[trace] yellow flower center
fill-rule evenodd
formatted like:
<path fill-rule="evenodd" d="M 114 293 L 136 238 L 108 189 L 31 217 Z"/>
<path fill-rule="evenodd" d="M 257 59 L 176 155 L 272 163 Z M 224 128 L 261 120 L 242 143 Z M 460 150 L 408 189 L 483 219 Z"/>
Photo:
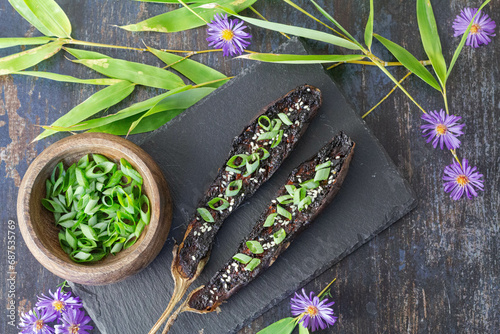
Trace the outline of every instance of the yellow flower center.
<path fill-rule="evenodd" d="M 52 303 L 52 304 L 56 311 L 62 312 L 63 309 L 64 311 L 64 306 L 65 306 L 63 302 L 58 300 L 57 300 Z"/>
<path fill-rule="evenodd" d="M 475 34 L 478 33 L 478 32 L 480 28 L 478 24 L 474 23 L 475 24 L 472 24 L 470 31 L 471 34 Z"/>
<path fill-rule="evenodd" d="M 309 316 L 313 317 L 317 315 L 318 314 L 318 310 L 316 306 L 311 305 L 309 307 L 308 305 L 307 311 L 306 311 Z"/>
<path fill-rule="evenodd" d="M 79 332 L 79 325 L 74 324 L 72 325 L 68 328 L 68 332 L 72 334 L 78 334 Z"/>
<path fill-rule="evenodd" d="M 222 39 L 223 39 L 227 41 L 231 41 L 233 39 L 234 35 L 233 31 L 228 29 L 224 29 L 222 32 Z"/>
<path fill-rule="evenodd" d="M 37 320 L 35 323 L 35 327 L 37 331 L 42 330 L 44 326 L 44 321 L 42 320 Z"/>
<path fill-rule="evenodd" d="M 456 182 L 461 186 L 463 187 L 470 182 L 469 181 L 469 180 L 467 176 L 462 174 L 463 175 L 459 175 L 456 179 Z"/>
<path fill-rule="evenodd" d="M 436 131 L 438 135 L 444 135 L 447 131 L 447 127 L 445 125 L 441 124 L 439 124 L 438 126 L 437 124 Z"/>

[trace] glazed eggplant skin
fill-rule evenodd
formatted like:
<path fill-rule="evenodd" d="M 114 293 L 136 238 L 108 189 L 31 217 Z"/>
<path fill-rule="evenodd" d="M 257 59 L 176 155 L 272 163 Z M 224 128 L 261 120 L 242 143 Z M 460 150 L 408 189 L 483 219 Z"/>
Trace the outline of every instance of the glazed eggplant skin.
<path fill-rule="evenodd" d="M 263 108 L 261 112 L 254 121 L 245 128 L 242 133 L 233 140 L 232 148 L 227 159 L 202 199 L 199 201 L 198 208 L 206 208 L 213 217 L 214 222 L 207 222 L 197 212 L 191 218 L 182 242 L 174 259 L 173 269 L 183 278 L 190 279 L 196 274 L 200 262 L 208 257 L 216 234 L 223 222 L 244 200 L 252 195 L 263 183 L 269 179 L 291 152 L 310 123 L 315 116 L 322 102 L 321 90 L 309 85 L 302 85 L 291 91 L 282 97 Z M 268 158 L 260 161 L 259 167 L 252 175 L 245 177 L 244 174 L 239 174 L 226 170 L 227 164 L 231 157 L 238 154 L 250 154 L 259 150 L 259 146 L 265 149 L 270 153 Z M 275 147 L 271 148 L 272 141 L 258 141 L 259 134 L 265 132 L 259 124 L 259 117 L 263 115 L 271 119 L 278 119 L 278 113 L 285 113 L 292 124 L 281 127 L 283 134 L 281 142 Z M 207 204 L 212 198 L 224 196 L 229 183 L 236 180 L 242 180 L 242 187 L 240 193 L 232 197 L 226 197 L 229 204 L 228 208 L 220 211 L 210 208 Z"/>
<path fill-rule="evenodd" d="M 194 291 L 190 296 L 188 302 L 188 310 L 193 312 L 206 313 L 216 310 L 220 304 L 254 279 L 272 265 L 279 255 L 286 250 L 293 240 L 304 230 L 308 227 L 317 216 L 333 199 L 339 190 L 347 174 L 354 150 L 355 143 L 346 135 L 342 132 L 336 136 L 313 157 L 292 171 L 285 185 L 299 187 L 301 183 L 314 178 L 316 173 L 315 168 L 319 165 L 331 160 L 331 168 L 328 179 L 321 181 L 316 189 L 307 190 L 307 194 L 313 198 L 312 203 L 300 211 L 293 204 L 281 205 L 274 200 L 260 217 L 250 234 L 241 242 L 236 254 L 242 254 L 261 260 L 260 264 L 252 270 L 245 269 L 246 265 L 233 259 L 229 261 L 210 279 L 209 283 Z M 278 219 L 271 227 L 264 227 L 266 218 L 277 211 L 278 203 L 292 214 L 292 219 Z M 263 247 L 263 253 L 254 255 L 247 246 L 247 241 L 258 241 Z M 275 244 L 273 234 L 283 228 L 287 235 L 279 244 Z M 284 185 L 278 192 L 276 198 L 288 194 L 287 190 Z"/>

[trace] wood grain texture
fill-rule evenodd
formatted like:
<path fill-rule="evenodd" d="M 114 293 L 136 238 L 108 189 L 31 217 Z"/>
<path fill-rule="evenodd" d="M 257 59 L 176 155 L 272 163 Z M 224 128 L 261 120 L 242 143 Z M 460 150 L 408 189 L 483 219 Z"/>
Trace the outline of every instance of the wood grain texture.
<path fill-rule="evenodd" d="M 19 191 L 17 203 L 17 216 L 20 230 L 24 241 L 37 260 L 51 272 L 64 279 L 86 285 L 100 285 L 118 282 L 144 269 L 158 254 L 166 241 L 172 220 L 172 202 L 166 181 L 158 165 L 148 154 L 135 144 L 118 136 L 99 133 L 85 133 L 67 137 L 53 144 L 45 150 L 32 162 L 23 178 Z M 102 260 L 94 263 L 74 263 L 60 246 L 58 235 L 60 229 L 54 225 L 53 215 L 39 204 L 46 196 L 45 183 L 58 163 L 63 162 L 65 168 L 77 163 L 81 157 L 93 153 L 101 154 L 119 165 L 121 158 L 126 159 L 143 178 L 142 193 L 146 195 L 150 201 L 151 219 L 133 246 L 121 251 L 115 256 L 108 256 Z"/>
<path fill-rule="evenodd" d="M 499 206 L 500 202 L 499 108 L 500 94 L 496 80 L 500 75 L 500 52 L 498 35 L 489 46 L 476 49 L 465 47 L 449 81 L 450 110 L 464 118 L 467 126 L 460 155 L 467 157 L 486 177 L 486 190 L 475 200 L 452 201 L 442 190 L 442 169 L 452 161 L 449 153 L 434 149 L 420 137 L 420 111 L 400 92 L 396 92 L 365 120 L 418 194 L 421 203 L 417 209 L 308 285 L 305 290 L 320 291 L 333 277 L 337 277 L 332 294 L 336 302 L 334 309 L 340 317 L 334 328 L 324 332 L 344 333 L 495 333 L 500 331 L 500 267 L 497 262 L 500 252 Z M 0 77 L 0 146 L 1 218 L 2 282 L 10 276 L 4 266 L 7 256 L 7 221 L 15 218 L 16 197 L 21 178 L 30 162 L 46 147 L 65 135 L 57 135 L 34 145 L 29 142 L 39 133 L 38 125 L 51 123 L 100 88 L 75 84 L 56 83 L 42 79 L 14 76 Z M 72 22 L 75 39 L 140 47 L 142 39 L 153 48 L 206 49 L 204 29 L 169 35 L 150 33 L 127 33 L 110 25 L 132 23 L 163 12 L 166 6 L 121 0 L 89 0 L 82 2 L 58 0 Z M 414 1 L 375 1 L 375 32 L 404 46 L 420 59 L 425 58 L 417 28 Z M 343 64 L 330 72 L 355 110 L 362 114 L 383 97 L 393 85 L 377 68 Z M 15 301 L 19 311 L 33 307 L 36 294 L 53 290 L 60 280 L 40 265 L 28 251 L 16 229 L 16 286 Z M 325 1 L 317 1 L 360 41 L 368 12 L 368 1 L 360 0 Z M 459 39 L 453 37 L 451 24 L 461 8 L 473 5 L 464 0 L 432 1 L 446 58 L 450 59 Z M 254 6 L 270 20 L 295 23 L 314 28 L 321 26 L 277 0 L 261 0 Z M 6 0 L 0 2 L 0 37 L 36 36 L 37 32 L 15 12 Z M 417 78 L 412 77 L 403 84 L 427 110 L 443 108 L 441 97 Z M 36 70 L 57 72 L 87 78 L 96 77 L 92 71 L 68 62 L 60 52 L 54 58 L 36 66 Z M 198 55 L 199 60 L 229 75 L 238 74 L 251 63 L 240 59 L 222 59 L 218 53 Z M 286 39 L 281 35 L 252 27 L 253 43 L 251 50 L 271 52 Z M 253 333 L 272 322 L 289 314 L 288 302 L 284 301 L 252 324 L 244 333 Z M 156 65 L 161 63 L 148 54 L 125 51 L 104 50 L 109 55 Z M 157 89 L 141 89 L 124 102 L 139 101 L 158 93 Z M 6 312 L 1 314 L 0 333 L 18 332 L 4 321 Z M 388 61 L 392 58 L 376 42 L 373 51 Z M 487 11 L 498 23 L 500 14 L 497 6 L 488 6 Z M 296 3 L 313 13 L 313 6 L 307 0 L 297 0 Z M 322 53 L 328 49 L 320 43 L 310 43 L 315 52 Z M 402 77 L 405 69 L 391 69 L 395 76 Z M 15 49 L 0 49 L 0 56 L 8 55 Z M 7 300 L 8 289 L 2 287 L 2 300 Z"/>

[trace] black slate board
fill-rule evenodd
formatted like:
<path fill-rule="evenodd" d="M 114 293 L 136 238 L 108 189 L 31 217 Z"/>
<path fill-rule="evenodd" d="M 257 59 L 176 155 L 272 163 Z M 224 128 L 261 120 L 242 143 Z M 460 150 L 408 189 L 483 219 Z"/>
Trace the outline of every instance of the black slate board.
<path fill-rule="evenodd" d="M 261 108 L 298 85 L 306 83 L 316 86 L 323 92 L 324 102 L 317 116 L 290 157 L 270 180 L 226 220 L 217 237 L 209 263 L 193 288 L 204 283 L 233 253 L 239 242 L 247 233 L 292 169 L 317 151 L 340 130 L 344 130 L 357 144 L 349 173 L 338 196 L 309 229 L 300 236 L 269 270 L 223 305 L 221 314 L 198 315 L 191 313 L 181 314 L 169 333 L 198 333 L 204 328 L 203 334 L 233 333 L 336 263 L 393 223 L 416 206 L 415 196 L 381 146 L 360 118 L 349 106 L 333 82 L 320 65 L 297 66 L 293 65 L 277 65 L 260 63 L 251 68 L 151 135 L 141 145 L 161 166 L 169 184 L 174 204 L 174 212 L 171 234 L 160 255 L 142 272 L 119 283 L 97 287 L 74 285 L 74 290 L 83 300 L 87 310 L 103 334 L 126 334 L 147 333 L 167 305 L 174 284 L 169 270 L 172 259 L 171 251 L 175 240 L 181 241 L 188 218 L 229 152 L 231 141 L 249 121 L 253 119 Z M 306 53 L 299 41 L 292 41 L 283 47 L 282 53 Z"/>

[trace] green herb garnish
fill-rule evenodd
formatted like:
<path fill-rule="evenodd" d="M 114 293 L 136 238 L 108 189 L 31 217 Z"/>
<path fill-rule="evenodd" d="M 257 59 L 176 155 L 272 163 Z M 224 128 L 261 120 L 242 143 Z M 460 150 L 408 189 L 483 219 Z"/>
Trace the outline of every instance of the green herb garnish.
<path fill-rule="evenodd" d="M 279 205 L 277 205 L 277 213 L 291 221 L 292 217 L 291 213 Z"/>
<path fill-rule="evenodd" d="M 256 258 L 253 258 L 247 265 L 244 269 L 248 271 L 253 271 L 261 262 L 261 260 Z"/>
<path fill-rule="evenodd" d="M 314 180 L 315 181 L 319 182 L 320 181 L 327 180 L 331 170 L 331 168 L 325 168 L 317 170 L 317 171 L 315 175 Z"/>
<path fill-rule="evenodd" d="M 210 208 L 214 210 L 221 211 L 226 209 L 229 207 L 229 203 L 226 199 L 218 197 L 215 197 L 207 203 Z M 218 206 L 214 206 L 217 204 L 219 204 Z"/>
<path fill-rule="evenodd" d="M 210 213 L 206 208 L 197 208 L 197 211 L 200 215 L 204 221 L 209 222 L 214 222 L 214 218 L 213 217 Z"/>
<path fill-rule="evenodd" d="M 273 236 L 274 241 L 276 245 L 280 244 L 285 238 L 286 237 L 286 233 L 284 229 L 282 227 L 281 229 L 274 233 Z"/>
<path fill-rule="evenodd" d="M 241 253 L 237 253 L 237 254 L 233 256 L 233 259 L 243 264 L 246 264 L 248 263 L 253 259 L 249 256 Z"/>
<path fill-rule="evenodd" d="M 231 197 L 235 196 L 240 192 L 243 183 L 242 180 L 235 180 L 231 182 L 230 182 L 227 187 L 226 192 L 225 191 L 226 196 Z"/>
<path fill-rule="evenodd" d="M 264 251 L 261 245 L 258 241 L 252 240 L 254 241 L 247 241 L 246 244 L 250 251 L 255 254 L 260 254 Z"/>
<path fill-rule="evenodd" d="M 267 217 L 265 222 L 263 226 L 264 227 L 269 227 L 273 226 L 276 218 L 278 214 L 276 213 L 272 213 Z"/>
<path fill-rule="evenodd" d="M 100 260 L 109 254 L 114 254 L 133 245 L 137 241 L 145 226 L 149 224 L 151 212 L 149 199 L 142 192 L 143 178 L 125 159 L 121 159 L 119 165 L 98 154 L 84 155 L 79 161 L 65 170 L 62 162 L 56 165 L 50 177 L 46 182 L 46 198 L 42 199 L 42 205 L 54 215 L 56 225 L 61 228 L 58 236 L 61 247 L 70 257 L 74 262 L 94 262 Z"/>

